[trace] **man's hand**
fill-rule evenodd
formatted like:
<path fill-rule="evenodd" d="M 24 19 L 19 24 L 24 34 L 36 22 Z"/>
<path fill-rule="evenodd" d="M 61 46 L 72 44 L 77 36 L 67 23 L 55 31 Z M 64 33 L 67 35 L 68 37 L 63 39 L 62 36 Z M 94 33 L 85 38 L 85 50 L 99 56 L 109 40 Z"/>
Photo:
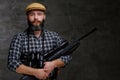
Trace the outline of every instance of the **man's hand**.
<path fill-rule="evenodd" d="M 39 79 L 47 79 L 48 78 L 48 74 L 43 70 L 45 69 L 36 69 L 34 73 L 34 76 Z"/>
<path fill-rule="evenodd" d="M 43 68 L 45 72 L 49 75 L 55 68 L 59 68 L 64 66 L 65 65 L 64 62 L 59 59 L 55 59 L 57 60 L 50 61 L 43 63 L 45 64 L 44 68 Z"/>
<path fill-rule="evenodd" d="M 43 63 L 45 64 L 44 69 L 45 72 L 49 75 L 56 67 L 56 66 L 54 61 L 51 61 Z"/>

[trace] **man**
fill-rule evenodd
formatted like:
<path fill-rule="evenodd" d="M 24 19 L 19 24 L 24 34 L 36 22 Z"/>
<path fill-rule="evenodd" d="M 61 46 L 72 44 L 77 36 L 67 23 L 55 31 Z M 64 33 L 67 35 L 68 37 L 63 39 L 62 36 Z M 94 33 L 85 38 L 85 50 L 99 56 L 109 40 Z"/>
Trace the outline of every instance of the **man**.
<path fill-rule="evenodd" d="M 21 57 L 24 57 L 24 54 L 27 53 L 27 54 L 32 53 L 37 53 L 35 52 L 42 53 L 44 52 L 43 56 L 46 52 L 48 52 L 52 49 L 61 45 L 64 40 L 63 38 L 59 36 L 56 32 L 49 31 L 45 29 L 44 28 L 44 21 L 46 17 L 46 8 L 43 4 L 39 3 L 32 3 L 26 7 L 26 12 L 28 23 L 28 27 L 25 31 L 18 34 L 14 36 L 14 38 L 12 40 L 9 51 L 8 62 L 8 67 L 9 69 L 18 73 L 23 74 L 34 76 L 39 79 L 48 79 L 50 75 L 55 68 L 59 68 L 63 67 L 71 61 L 71 56 L 69 55 L 65 56 L 61 56 L 61 57 L 52 61 L 48 61 L 44 62 L 44 67 L 42 68 L 38 68 L 32 67 L 28 65 L 24 64 L 24 63 L 21 59 Z M 57 79 L 53 79 L 51 80 L 55 80 Z M 31 57 L 33 57 L 32 54 Z"/>

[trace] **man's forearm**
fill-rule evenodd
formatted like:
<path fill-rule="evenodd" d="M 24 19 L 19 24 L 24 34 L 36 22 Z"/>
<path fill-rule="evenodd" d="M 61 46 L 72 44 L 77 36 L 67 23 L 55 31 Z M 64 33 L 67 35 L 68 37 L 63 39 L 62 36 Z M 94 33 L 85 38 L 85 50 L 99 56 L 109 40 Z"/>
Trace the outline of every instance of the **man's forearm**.
<path fill-rule="evenodd" d="M 16 70 L 16 72 L 22 74 L 33 75 L 33 77 L 36 73 L 38 69 L 37 69 L 24 65 L 25 64 L 21 64 Z M 64 66 L 65 64 L 61 59 L 57 59 L 52 61 L 54 63 L 55 67 L 59 68 Z"/>
<path fill-rule="evenodd" d="M 35 73 L 37 69 L 29 67 L 23 64 L 19 66 L 16 70 L 17 73 L 25 74 L 30 75 L 34 75 L 34 73 Z"/>
<path fill-rule="evenodd" d="M 57 59 L 52 61 L 55 65 L 55 67 L 59 68 L 65 66 L 65 64 L 61 59 Z"/>

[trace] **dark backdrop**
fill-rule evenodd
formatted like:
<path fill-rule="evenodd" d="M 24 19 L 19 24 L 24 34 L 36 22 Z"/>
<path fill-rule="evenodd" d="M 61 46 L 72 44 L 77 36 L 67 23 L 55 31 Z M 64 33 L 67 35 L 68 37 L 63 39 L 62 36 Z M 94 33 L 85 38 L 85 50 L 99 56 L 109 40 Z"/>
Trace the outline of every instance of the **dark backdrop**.
<path fill-rule="evenodd" d="M 59 80 L 120 80 L 120 65 L 119 67 L 120 61 L 119 55 L 120 45 L 120 39 L 119 35 L 120 25 L 119 21 L 120 15 L 120 1 L 118 0 L 0 0 L 0 80 L 19 80 L 20 75 L 17 74 L 8 70 L 6 66 L 7 65 L 7 61 L 8 51 L 11 40 L 14 35 L 24 30 L 27 26 L 25 12 L 25 6 L 32 2 L 41 2 L 47 5 L 47 18 L 44 26 L 50 30 L 58 32 L 59 34 L 69 41 L 79 37 L 89 31 L 91 28 L 96 27 L 98 28 L 98 31 L 81 41 L 81 44 L 79 48 L 72 54 L 73 58 L 72 62 L 62 70 L 59 76 Z"/>

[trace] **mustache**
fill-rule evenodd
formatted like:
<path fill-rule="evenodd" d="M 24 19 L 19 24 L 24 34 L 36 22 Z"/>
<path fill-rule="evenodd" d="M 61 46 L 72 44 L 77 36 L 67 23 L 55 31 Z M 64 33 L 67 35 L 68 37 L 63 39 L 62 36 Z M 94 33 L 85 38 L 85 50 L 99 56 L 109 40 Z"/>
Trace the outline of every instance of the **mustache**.
<path fill-rule="evenodd" d="M 40 23 L 41 26 L 44 26 L 44 20 L 39 20 L 35 19 L 35 20 L 31 21 L 28 19 L 27 18 L 28 26 L 33 26 L 33 24 L 36 20 L 38 22 L 36 23 Z"/>
<path fill-rule="evenodd" d="M 30 22 L 33 23 L 37 21 L 37 22 L 41 23 L 43 22 L 39 20 L 35 20 Z"/>

